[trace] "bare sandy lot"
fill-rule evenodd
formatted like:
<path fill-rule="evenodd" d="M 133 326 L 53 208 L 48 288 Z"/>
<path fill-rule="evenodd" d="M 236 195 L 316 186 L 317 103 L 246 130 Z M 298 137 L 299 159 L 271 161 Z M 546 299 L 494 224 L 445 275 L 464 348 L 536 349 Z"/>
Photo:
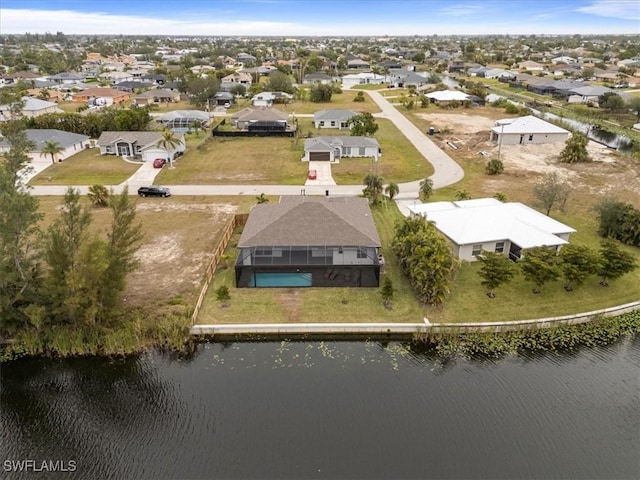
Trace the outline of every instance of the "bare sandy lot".
<path fill-rule="evenodd" d="M 640 168 L 631 158 L 590 140 L 587 149 L 594 163 L 575 165 L 569 165 L 558 162 L 558 157 L 565 145 L 564 143 L 548 144 L 504 145 L 500 149 L 500 157 L 505 167 L 505 173 L 520 176 L 535 176 L 553 171 L 583 188 L 589 189 L 591 193 L 600 194 L 610 192 L 635 192 L 640 196 Z M 496 118 L 469 113 L 427 113 L 419 114 L 440 132 L 433 139 L 454 158 L 476 158 L 480 161 L 498 157 L 498 143 L 490 141 L 490 129 L 494 126 Z M 499 182 L 497 178 L 489 181 Z M 498 118 L 507 118 L 507 114 Z M 456 145 L 457 150 L 450 145 Z"/>

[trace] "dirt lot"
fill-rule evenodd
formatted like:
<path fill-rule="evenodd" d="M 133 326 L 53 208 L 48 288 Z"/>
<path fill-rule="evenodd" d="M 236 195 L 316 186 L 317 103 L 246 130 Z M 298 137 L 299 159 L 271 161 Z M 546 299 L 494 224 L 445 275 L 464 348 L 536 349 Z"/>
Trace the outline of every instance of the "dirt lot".
<path fill-rule="evenodd" d="M 587 149 L 594 162 L 589 164 L 569 165 L 560 163 L 557 158 L 564 147 L 564 143 L 552 144 L 502 145 L 500 155 L 505 167 L 505 174 L 520 177 L 537 177 L 541 174 L 554 171 L 577 186 L 588 189 L 592 194 L 603 194 L 609 192 L 620 193 L 624 196 L 631 195 L 640 195 L 640 170 L 637 161 L 590 140 Z M 420 115 L 440 132 L 433 139 L 454 158 L 476 159 L 483 162 L 490 158 L 498 158 L 498 144 L 490 141 L 490 129 L 494 126 L 496 118 L 506 118 L 505 114 L 495 118 L 475 114 L 457 113 L 431 113 Z M 487 182 L 498 184 L 502 182 L 498 177 Z M 456 146 L 457 150 L 450 146 L 449 142 Z"/>
<path fill-rule="evenodd" d="M 168 300 L 176 296 L 184 296 L 190 298 L 198 289 L 201 283 L 203 273 L 227 223 L 232 215 L 238 210 L 238 206 L 226 203 L 185 203 L 157 201 L 138 201 L 137 214 L 143 224 L 145 235 L 144 241 L 136 256 L 140 263 L 140 267 L 128 277 L 126 300 L 133 304 L 144 303 L 150 299 L 159 300 Z"/>

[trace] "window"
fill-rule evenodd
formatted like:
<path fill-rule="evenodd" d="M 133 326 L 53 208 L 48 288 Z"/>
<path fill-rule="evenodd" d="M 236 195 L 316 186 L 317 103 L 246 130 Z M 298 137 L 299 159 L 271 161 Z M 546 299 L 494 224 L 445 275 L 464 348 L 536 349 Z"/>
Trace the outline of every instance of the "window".
<path fill-rule="evenodd" d="M 325 126 L 325 122 L 324 121 L 320 121 L 319 123 L 319 127 L 323 127 Z"/>
<path fill-rule="evenodd" d="M 360 259 L 366 259 L 367 257 L 367 253 L 365 249 L 359 248 L 358 247 L 357 254 L 357 258 Z"/>
<path fill-rule="evenodd" d="M 350 151 L 349 153 L 349 147 L 344 147 L 343 145 L 342 150 L 342 155 L 345 156 L 349 155 Z"/>
<path fill-rule="evenodd" d="M 360 147 L 359 150 L 359 156 L 365 156 L 366 154 L 366 148 L 364 147 Z"/>
<path fill-rule="evenodd" d="M 502 253 L 504 252 L 505 242 L 496 242 L 495 251 L 497 253 Z"/>
<path fill-rule="evenodd" d="M 530 135 L 529 136 L 529 141 L 533 141 L 533 139 L 534 135 L 532 134 Z"/>
<path fill-rule="evenodd" d="M 336 122 L 335 121 L 331 121 L 331 127 L 335 127 L 336 126 Z"/>
<path fill-rule="evenodd" d="M 272 256 L 272 247 L 257 247 L 255 251 L 255 255 L 258 256 Z"/>
<path fill-rule="evenodd" d="M 477 244 L 472 246 L 472 256 L 478 256 L 481 254 L 482 250 L 482 244 Z"/>

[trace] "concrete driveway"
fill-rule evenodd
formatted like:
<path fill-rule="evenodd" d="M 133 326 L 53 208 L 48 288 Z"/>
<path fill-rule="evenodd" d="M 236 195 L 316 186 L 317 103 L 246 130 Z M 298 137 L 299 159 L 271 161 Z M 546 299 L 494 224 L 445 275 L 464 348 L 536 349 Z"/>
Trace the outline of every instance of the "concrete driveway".
<path fill-rule="evenodd" d="M 314 170 L 316 171 L 316 180 L 307 179 L 304 186 L 320 186 L 324 185 L 329 186 L 335 186 L 336 184 L 332 177 L 331 168 L 331 163 L 327 161 L 309 161 L 309 166 L 308 167 L 309 171 Z"/>

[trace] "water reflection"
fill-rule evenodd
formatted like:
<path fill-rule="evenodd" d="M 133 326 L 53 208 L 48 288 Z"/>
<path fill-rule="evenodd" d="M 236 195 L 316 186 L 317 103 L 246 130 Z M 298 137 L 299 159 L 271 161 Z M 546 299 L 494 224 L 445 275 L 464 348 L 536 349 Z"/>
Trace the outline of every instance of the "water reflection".
<path fill-rule="evenodd" d="M 570 354 L 529 354 L 499 358 L 439 358 L 431 348 L 399 342 L 282 342 L 201 344 L 189 358 L 152 354 L 113 363 L 92 359 L 61 361 L 21 360 L 2 368 L 1 442 L 5 458 L 76 458 L 80 469 L 73 475 L 6 475 L 1 478 L 189 478 L 639 478 L 638 453 L 640 446 L 639 397 L 640 339 L 628 339 L 606 348 L 582 348 Z"/>

